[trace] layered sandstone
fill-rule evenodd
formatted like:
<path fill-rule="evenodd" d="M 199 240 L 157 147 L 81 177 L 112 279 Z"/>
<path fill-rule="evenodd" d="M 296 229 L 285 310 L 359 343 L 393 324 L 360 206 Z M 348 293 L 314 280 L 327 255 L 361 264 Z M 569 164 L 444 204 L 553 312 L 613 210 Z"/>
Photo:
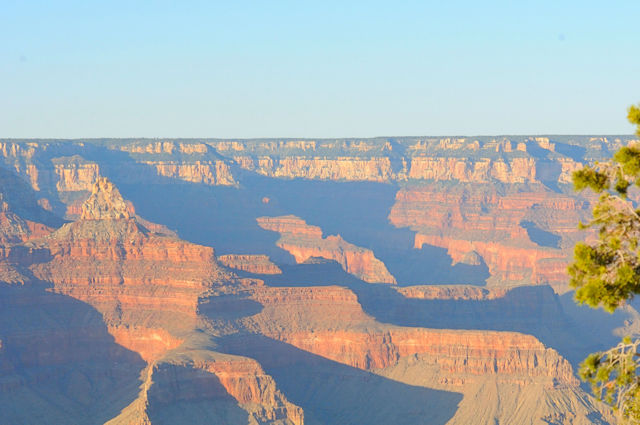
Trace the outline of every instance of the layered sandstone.
<path fill-rule="evenodd" d="M 27 241 L 27 240 L 44 236 L 52 231 L 52 227 L 60 222 L 40 207 L 24 182 L 10 171 L 0 168 L 0 252 L 5 252 L 0 257 L 6 256 L 10 245 Z"/>
<path fill-rule="evenodd" d="M 251 297 L 265 307 L 258 315 L 243 320 L 245 327 L 323 357 L 361 369 L 369 370 L 386 368 L 395 365 L 404 357 L 420 355 L 443 376 L 450 375 L 459 375 L 469 379 L 490 374 L 520 382 L 531 380 L 543 380 L 550 385 L 578 385 L 570 364 L 553 350 L 546 347 L 532 336 L 509 332 L 439 330 L 419 328 L 408 328 L 379 324 L 363 312 L 356 295 L 346 288 L 334 287 L 282 288 L 255 288 Z"/>
<path fill-rule="evenodd" d="M 348 365 L 366 370 L 387 368 L 396 364 L 403 357 L 421 355 L 424 362 L 437 368 L 439 375 L 452 377 L 457 376 L 472 381 L 474 376 L 499 375 L 503 380 L 510 379 L 520 382 L 542 379 L 550 385 L 568 385 L 577 386 L 578 382 L 569 363 L 553 350 L 546 348 L 532 336 L 505 332 L 441 331 L 422 329 L 393 329 L 387 332 L 359 332 L 355 331 L 295 333 L 286 336 L 283 341 L 299 348 Z"/>
<path fill-rule="evenodd" d="M 561 285 L 566 282 L 568 278 L 566 270 L 570 260 L 567 253 L 534 247 L 526 248 L 521 248 L 508 243 L 472 241 L 427 235 L 417 234 L 415 238 L 415 248 L 420 249 L 425 244 L 446 248 L 448 253 L 452 258 L 454 262 L 464 262 L 464 258 L 471 252 L 479 253 L 487 265 L 491 276 L 489 283 L 496 285 L 531 284 L 540 284 Z"/>
<path fill-rule="evenodd" d="M 632 141 L 631 137 L 523 137 L 501 138 L 479 137 L 475 138 L 399 138 L 312 140 L 157 140 L 141 139 L 86 141 L 0 141 L 0 159 L 4 159 L 5 164 L 29 181 L 43 203 L 74 219 L 86 193 L 100 175 L 108 175 L 116 180 L 142 184 L 169 184 L 176 181 L 215 186 L 239 186 L 242 170 L 273 178 L 385 183 L 427 181 L 481 183 L 491 185 L 496 183 L 513 184 L 538 183 L 566 185 L 570 183 L 571 173 L 587 162 L 607 157 L 611 151 Z M 62 202 L 66 210 L 55 202 Z"/>
<path fill-rule="evenodd" d="M 80 155 L 75 155 L 70 157 L 63 157 L 57 158 L 54 162 L 54 176 L 51 176 L 54 180 L 57 192 L 75 192 L 90 191 L 97 180 L 100 176 L 100 167 L 97 163 L 85 160 Z"/>
<path fill-rule="evenodd" d="M 289 425 L 302 425 L 304 421 L 304 413 L 301 408 L 288 401 L 284 395 L 277 389 L 275 381 L 261 367 L 256 361 L 249 358 L 229 355 L 208 351 L 199 351 L 179 355 L 150 365 L 144 373 L 144 381 L 137 399 L 124 409 L 118 416 L 106 423 L 110 425 L 141 424 L 161 424 L 187 421 L 193 424 L 207 424 L 213 420 L 219 423 L 235 423 Z"/>
<path fill-rule="evenodd" d="M 240 255 L 231 254 L 227 255 L 222 255 L 217 257 L 218 262 L 227 267 L 256 274 L 281 274 L 282 270 L 270 260 L 268 256 L 264 255 Z"/>
<path fill-rule="evenodd" d="M 264 255 L 227 255 L 216 258 L 213 248 L 183 241 L 163 226 L 141 220 L 103 174 L 127 183 L 127 193 L 143 192 L 146 185 L 182 184 L 187 189 L 208 186 L 197 194 L 215 197 L 224 211 L 229 192 L 243 197 L 238 205 L 260 205 L 260 212 L 259 227 L 281 234 L 277 244 L 302 264 L 319 257 L 335 261 L 346 271 L 367 282 L 395 283 L 395 278 L 373 251 L 349 243 L 345 239 L 371 248 L 360 227 L 348 236 L 324 236 L 321 228 L 291 215 L 267 177 L 390 183 L 402 183 L 389 218 L 396 229 L 385 230 L 380 239 L 403 227 L 413 230 L 416 249 L 426 244 L 446 248 L 453 261 L 488 267 L 494 283 L 556 283 L 564 280 L 567 250 L 578 236 L 573 227 L 588 209 L 587 200 L 547 188 L 567 183 L 570 172 L 624 140 L 579 140 L 569 157 L 563 142 L 542 138 L 495 139 L 483 138 L 408 138 L 367 140 L 209 141 L 144 140 L 34 143 L 16 141 L 0 143 L 4 163 L 28 181 L 39 204 L 80 218 L 56 230 L 33 217 L 26 218 L 7 201 L 0 219 L 1 280 L 20 282 L 23 286 L 2 284 L 0 301 L 0 410 L 11 423 L 29 423 L 24 416 L 48 408 L 50 423 L 86 423 L 87 416 L 115 424 L 189 422 L 296 424 L 312 423 L 410 423 L 421 423 L 424 405 L 440 399 L 452 424 L 479 423 L 609 423 L 604 411 L 580 390 L 569 363 L 554 350 L 527 333 L 482 330 L 478 323 L 470 330 L 445 328 L 442 320 L 427 321 L 411 308 L 444 312 L 462 302 L 455 325 L 483 319 L 473 303 L 487 305 L 506 329 L 522 317 L 511 312 L 541 301 L 533 294 L 523 294 L 518 304 L 503 288 L 355 285 L 353 291 L 339 286 L 272 288 L 255 279 L 241 279 L 217 264 L 254 274 L 278 273 L 285 283 L 289 266 L 279 269 Z M 371 294 L 360 289 L 378 290 L 380 307 L 391 312 L 384 317 L 362 307 Z M 221 354 L 231 333 L 244 351 L 241 357 Z M 413 327 L 400 326 L 396 309 L 420 317 Z M 354 412 L 364 405 L 376 414 L 359 421 Z M 317 388 L 340 397 L 319 398 L 314 404 Z M 391 206 L 365 204 L 386 216 Z M 406 394 L 413 394 L 401 412 L 393 412 Z M 343 394 L 351 405 L 337 407 Z M 513 302 L 504 312 L 498 300 Z M 460 181 L 477 184 L 459 190 Z M 256 224 L 243 215 L 238 222 Z M 212 214 L 212 221 L 229 216 Z M 27 404 L 34 409 L 14 409 Z"/>
<path fill-rule="evenodd" d="M 138 371 L 142 360 L 149 363 L 147 378 L 138 397 L 113 418 L 109 423 L 165 423 L 164 408 L 174 409 L 182 403 L 204 402 L 217 407 L 222 399 L 224 406 L 244 412 L 243 422 L 286 425 L 303 424 L 303 412 L 280 393 L 274 380 L 263 371 L 257 362 L 218 354 L 205 342 L 193 343 L 193 335 L 203 335 L 197 332 L 199 299 L 218 288 L 241 286 L 242 282 L 217 266 L 213 249 L 182 241 L 173 236 L 153 233 L 138 222 L 115 186 L 105 178 L 98 178 L 89 198 L 84 202 L 81 220 L 63 226 L 46 237 L 13 247 L 8 256 L 11 263 L 42 281 L 52 284 L 54 294 L 48 293 L 47 299 L 73 300 L 78 305 L 96 309 L 101 319 L 92 325 L 80 327 L 80 342 L 88 343 L 82 351 L 68 352 L 75 344 L 68 341 L 76 331 L 65 328 L 54 334 L 35 321 L 36 331 L 16 333 L 0 326 L 3 347 L 21 347 L 20 367 L 33 375 L 38 368 L 57 365 L 64 374 L 69 363 L 86 361 L 93 349 L 101 349 L 105 343 L 91 345 L 93 340 L 85 335 L 102 335 L 121 352 L 134 354 L 139 361 L 125 363 Z M 31 387 L 11 376 L 11 383 L 1 386 L 2 390 L 28 392 Z M 2 297 L 11 306 L 37 299 L 32 294 L 25 299 Z M 112 348 L 103 352 L 105 365 L 118 358 Z M 39 383 L 49 388 L 57 376 L 38 376 Z M 122 406 L 125 396 L 116 401 L 106 396 L 103 402 Z M 46 334 L 46 340 L 60 345 L 55 350 L 42 343 Z M 135 384 L 137 373 L 127 370 L 126 377 Z M 40 350 L 25 349 L 29 341 L 40 346 Z M 64 421 L 64 416 L 52 415 L 53 423 Z M 9 368 L 10 364 L 0 358 L 0 366 Z M 109 413 L 100 412 L 103 420 L 109 419 Z M 174 352 L 172 360 L 167 360 L 168 353 Z M 233 419 L 221 417 L 231 423 L 238 423 Z M 219 382 L 219 389 L 208 384 Z M 128 380 L 126 386 L 129 395 L 131 387 Z M 1 400 L 9 400 L 3 391 Z M 205 415 L 191 421 L 205 420 Z M 189 346 L 185 347 L 185 340 L 190 338 Z M 196 409 L 188 412 L 200 415 Z M 15 291 L 28 291 L 17 287 Z M 101 358 L 94 355 L 93 362 Z"/>
<path fill-rule="evenodd" d="M 505 193 L 489 186 L 477 185 L 460 185 L 453 187 L 435 184 L 407 186 L 398 191 L 394 205 L 389 216 L 390 221 L 397 227 L 410 227 L 423 233 L 440 234 L 456 232 L 478 238 L 493 239 L 521 239 L 525 242 L 531 242 L 527 231 L 521 223 L 531 221 L 538 225 L 544 230 L 556 234 L 561 238 L 575 239 L 579 233 L 577 223 L 586 217 L 589 206 L 588 200 L 551 192 L 542 186 L 526 187 Z"/>
<path fill-rule="evenodd" d="M 544 137 L 484 138 L 419 138 L 324 140 L 189 141 L 169 140 L 160 141 L 152 140 L 107 141 L 95 144 L 108 151 L 124 152 L 135 162 L 149 168 L 138 175 L 132 174 L 129 165 L 120 168 L 120 177 L 131 177 L 159 181 L 161 177 L 211 185 L 235 185 L 238 181 L 234 166 L 274 178 L 298 178 L 328 180 L 381 182 L 415 180 L 519 183 L 552 180 L 562 183 L 570 183 L 570 173 L 584 163 L 574 156 L 567 156 L 555 141 Z M 81 158 L 82 152 L 90 147 L 95 154 L 92 142 L 42 142 L 0 141 L 0 153 L 8 165 L 29 180 L 35 190 L 53 192 L 54 185 L 62 192 L 87 190 L 103 168 L 98 164 Z M 607 156 L 607 152 L 630 142 L 631 138 L 582 138 L 578 137 L 559 144 L 584 149 L 585 160 L 596 159 Z M 60 151 L 51 167 L 38 161 L 38 154 Z"/>
<path fill-rule="evenodd" d="M 28 266 L 36 278 L 53 284 L 55 291 L 86 302 L 100 311 L 118 343 L 139 353 L 149 362 L 182 343 L 181 334 L 192 328 L 197 320 L 197 310 L 199 297 L 228 276 L 217 266 L 213 249 L 189 243 L 170 236 L 153 233 L 137 222 L 116 187 L 105 178 L 99 178 L 94 186 L 90 197 L 85 201 L 81 220 L 67 224 L 46 238 L 32 242 L 34 248 L 47 251 L 49 259 L 43 262 L 22 260 L 22 264 Z"/>
<path fill-rule="evenodd" d="M 435 184 L 403 187 L 396 195 L 396 201 L 389 216 L 391 222 L 398 227 L 408 227 L 417 232 L 415 238 L 415 248 L 419 249 L 425 244 L 445 248 L 454 263 L 467 262 L 470 255 L 479 255 L 487 266 L 491 275 L 491 282 L 497 284 L 531 283 L 561 285 L 567 280 L 566 269 L 571 254 L 569 249 L 580 236 L 577 225 L 581 219 L 585 219 L 589 201 L 551 192 L 537 186 L 537 191 L 525 187 L 525 191 L 501 193 L 494 189 L 476 185 L 452 188 Z"/>
<path fill-rule="evenodd" d="M 117 188 L 106 178 L 102 177 L 97 179 L 92 189 L 90 197 L 84 203 L 82 207 L 82 211 L 81 220 L 108 220 L 127 219 L 131 218 L 125 202 Z"/>
<path fill-rule="evenodd" d="M 358 382 L 363 393 L 380 409 L 386 402 L 366 390 L 367 385 L 389 387 L 385 381 L 378 382 L 369 375 L 360 378 L 349 369 L 341 369 L 332 363 L 370 372 L 411 386 L 460 392 L 464 396 L 455 415 L 447 423 L 455 424 L 504 422 L 521 425 L 552 420 L 564 424 L 615 423 L 612 414 L 581 392 L 570 364 L 554 350 L 546 347 L 532 336 L 511 332 L 439 330 L 382 325 L 363 312 L 356 295 L 347 288 L 329 287 L 284 288 L 255 287 L 248 295 L 264 307 L 259 314 L 242 319 L 242 325 L 251 332 L 231 340 L 228 349 L 232 352 L 252 352 L 291 389 L 293 381 L 309 374 L 323 376 L 322 383 L 311 380 L 304 382 L 305 394 L 313 394 L 312 398 L 302 396 L 303 405 L 310 407 L 315 399 L 326 403 L 327 392 L 345 395 L 345 389 Z M 470 288 L 458 290 L 450 288 L 441 288 L 448 297 L 485 298 L 501 297 L 500 293 L 484 290 L 477 293 Z M 398 423 L 415 423 L 408 410 L 403 410 L 402 416 L 386 419 Z M 255 334 L 261 334 L 283 343 L 275 343 L 255 338 Z M 342 415 L 338 400 L 330 399 L 332 404 L 337 404 L 335 414 Z M 290 368 L 295 377 L 287 375 Z M 556 406 L 562 406 L 560 415 Z M 381 411 L 375 417 L 385 416 Z M 318 409 L 310 408 L 317 415 Z M 395 388 L 400 394 L 403 388 Z"/>
<path fill-rule="evenodd" d="M 406 170 L 394 171 L 390 158 L 372 158 L 340 157 L 336 158 L 316 157 L 273 158 L 269 156 L 255 158 L 248 156 L 236 155 L 233 159 L 243 168 L 267 176 L 277 178 L 301 178 L 317 180 L 362 181 L 370 181 L 383 182 L 393 180 L 406 180 Z"/>
<path fill-rule="evenodd" d="M 259 225 L 265 229 L 280 233 L 280 238 L 277 242 L 278 246 L 293 255 L 298 263 L 302 263 L 314 257 L 319 257 L 338 262 L 345 271 L 367 282 L 376 283 L 388 283 L 395 284 L 396 280 L 389 272 L 381 261 L 375 257 L 372 251 L 349 243 L 339 235 L 330 235 L 323 239 L 322 229 L 316 226 L 309 225 L 303 220 L 295 216 L 284 216 L 280 217 L 262 217 L 257 219 Z"/>
<path fill-rule="evenodd" d="M 223 161 L 197 161 L 185 164 L 173 161 L 146 161 L 142 163 L 155 168 L 157 175 L 173 179 L 177 179 L 193 183 L 201 183 L 209 185 L 219 185 L 228 186 L 236 184 L 229 165 Z"/>

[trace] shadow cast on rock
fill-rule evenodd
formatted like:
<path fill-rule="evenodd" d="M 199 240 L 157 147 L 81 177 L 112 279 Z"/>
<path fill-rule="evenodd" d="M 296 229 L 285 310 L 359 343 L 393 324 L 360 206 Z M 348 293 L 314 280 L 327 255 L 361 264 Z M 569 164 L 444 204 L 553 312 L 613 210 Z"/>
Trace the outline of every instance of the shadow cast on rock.
<path fill-rule="evenodd" d="M 372 250 L 377 258 L 381 260 L 400 285 L 448 283 L 484 284 L 489 275 L 486 265 L 473 266 L 464 264 L 452 265 L 452 260 L 445 249 L 427 246 L 422 249 L 414 249 L 415 232 L 407 228 L 398 228 L 389 223 L 389 215 L 399 187 L 395 184 L 372 182 L 343 182 L 296 179 L 292 180 L 267 178 L 268 177 L 246 174 L 243 180 L 247 187 L 269 198 L 272 205 L 287 214 L 299 216 L 311 225 L 319 226 L 325 235 L 340 235 L 349 243 Z"/>
<path fill-rule="evenodd" d="M 0 368 L 2 379 L 0 386 L 0 409 L 5 423 L 76 424 L 102 423 L 118 415 L 120 411 L 137 397 L 140 383 L 139 374 L 146 364 L 139 355 L 117 344 L 109 333 L 100 313 L 87 304 L 67 296 L 47 291 L 46 285 L 39 283 L 28 283 L 23 286 L 0 283 Z"/>
<path fill-rule="evenodd" d="M 217 376 L 204 370 L 181 365 L 162 363 L 157 366 L 153 374 L 153 383 L 148 392 L 148 417 L 153 425 L 172 425 L 179 424 L 206 425 L 214 423 L 225 424 L 245 424 L 249 422 L 248 413 L 239 406 L 237 400 L 230 395 L 221 383 Z"/>
<path fill-rule="evenodd" d="M 337 285 L 347 287 L 355 293 L 363 310 L 380 322 L 400 326 L 448 329 L 485 330 L 519 332 L 535 336 L 546 346 L 556 349 L 575 366 L 589 353 L 606 348 L 619 339 L 613 332 L 626 321 L 627 313 L 620 312 L 613 316 L 575 304 L 571 293 L 559 297 L 549 285 L 514 287 L 501 296 L 492 298 L 488 289 L 480 288 L 483 298 L 475 299 L 430 299 L 408 298 L 391 285 L 366 283 L 346 273 L 336 262 L 327 261 L 322 263 L 282 266 L 282 275 L 250 275 L 264 280 L 267 285 L 277 287 L 293 287 Z"/>
<path fill-rule="evenodd" d="M 454 414 L 462 398 L 462 394 L 408 385 L 382 377 L 378 375 L 326 359 L 284 343 L 254 334 L 243 334 L 220 339 L 221 346 L 227 353 L 251 357 L 258 361 L 268 374 L 274 378 L 279 388 L 291 402 L 301 407 L 305 413 L 305 423 L 313 425 L 348 424 L 387 424 L 408 425 L 428 423 L 434 425 L 444 425 Z"/>
<path fill-rule="evenodd" d="M 276 262 L 291 264 L 296 263 L 290 254 L 275 245 L 280 235 L 260 228 L 255 219 L 263 216 L 298 215 L 310 224 L 320 226 L 325 234 L 339 234 L 350 243 L 372 250 L 401 284 L 467 283 L 483 284 L 487 277 L 486 268 L 464 265 L 451 266 L 451 260 L 444 250 L 430 249 L 413 249 L 414 231 L 394 227 L 388 219 L 398 188 L 395 184 L 372 182 L 344 182 L 271 178 L 245 170 L 216 152 L 211 146 L 198 158 L 203 161 L 226 160 L 238 184 L 233 186 L 218 186 L 161 176 L 153 165 L 145 163 L 140 155 L 119 150 L 109 141 L 96 140 L 80 145 L 58 142 L 39 152 L 33 160 L 45 168 L 52 168 L 58 157 L 75 157 L 97 163 L 101 174 L 113 181 L 126 199 L 132 201 L 139 215 L 153 222 L 163 224 L 176 231 L 182 238 L 195 243 L 215 247 L 218 254 L 266 254 Z M 64 206 L 55 187 L 43 180 L 40 185 L 51 199 L 58 214 L 64 214 Z"/>

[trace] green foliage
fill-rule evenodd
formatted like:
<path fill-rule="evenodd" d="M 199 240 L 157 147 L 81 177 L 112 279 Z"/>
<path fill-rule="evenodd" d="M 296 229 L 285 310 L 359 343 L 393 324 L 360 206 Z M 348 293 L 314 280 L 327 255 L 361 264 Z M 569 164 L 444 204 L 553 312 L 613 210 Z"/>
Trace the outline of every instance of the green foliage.
<path fill-rule="evenodd" d="M 640 423 L 640 386 L 639 365 L 640 355 L 638 351 L 640 340 L 632 341 L 628 337 L 623 339 L 621 343 L 606 352 L 594 353 L 588 356 L 581 365 L 579 372 L 581 378 L 591 384 L 593 392 L 599 400 L 614 406 L 624 420 L 634 423 Z"/>
<path fill-rule="evenodd" d="M 636 133 L 636 135 L 640 136 L 640 104 L 636 105 L 629 106 L 627 118 L 633 124 L 637 126 Z"/>
<path fill-rule="evenodd" d="M 596 192 L 601 192 L 609 188 L 609 180 L 606 174 L 589 167 L 582 168 L 584 169 L 574 171 L 573 176 L 574 188 L 579 191 L 588 188 L 590 188 Z"/>
<path fill-rule="evenodd" d="M 614 155 L 613 160 L 619 164 L 620 164 L 622 168 L 622 172 L 631 176 L 637 178 L 640 173 L 640 149 L 636 145 L 631 147 L 623 147 Z M 622 174 L 619 172 L 617 175 L 618 178 L 622 178 Z"/>
<path fill-rule="evenodd" d="M 592 210 L 593 218 L 589 223 L 581 224 L 580 228 L 597 230 L 595 242 L 576 244 L 574 252 L 574 262 L 569 266 L 570 284 L 576 290 L 576 301 L 596 308 L 601 306 L 607 311 L 612 312 L 640 292 L 640 212 L 628 198 L 629 189 L 634 185 L 640 187 L 640 145 L 630 145 L 620 149 L 610 161 L 589 166 L 573 173 L 574 188 L 580 191 L 588 188 L 601 195 Z M 625 421 L 640 424 L 640 340 L 633 341 L 626 337 L 619 345 L 605 352 L 591 354 L 582 364 L 579 372 L 582 379 L 590 383 L 595 394 L 598 398 L 614 407 Z M 640 135 L 640 105 L 629 107 L 628 120 L 637 126 L 636 134 Z"/>
<path fill-rule="evenodd" d="M 592 244 L 579 243 L 575 246 L 573 263 L 569 266 L 570 284 L 576 291 L 576 298 L 579 303 L 585 303 L 592 307 L 603 306 L 607 311 L 612 312 L 625 301 L 640 291 L 640 262 L 638 249 L 640 237 L 640 217 L 630 201 L 626 199 L 626 193 L 612 194 L 604 191 L 593 209 L 593 220 L 582 227 L 586 228 L 597 227 L 597 242 Z"/>

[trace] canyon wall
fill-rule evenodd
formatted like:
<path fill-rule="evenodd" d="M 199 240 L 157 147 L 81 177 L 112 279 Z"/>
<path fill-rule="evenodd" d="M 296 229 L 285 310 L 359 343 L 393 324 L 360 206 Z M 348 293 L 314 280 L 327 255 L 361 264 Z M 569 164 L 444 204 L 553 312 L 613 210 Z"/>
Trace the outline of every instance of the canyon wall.
<path fill-rule="evenodd" d="M 557 294 L 566 292 L 566 269 L 574 242 L 584 237 L 575 226 L 587 217 L 593 198 L 568 191 L 570 172 L 632 140 L 628 137 L 507 137 L 503 138 L 397 138 L 350 140 L 175 140 L 1 141 L 0 210 L 0 288 L 3 307 L 0 328 L 0 407 L 14 423 L 62 423 L 84 423 L 90 415 L 112 424 L 206 423 L 211 417 L 222 423 L 311 424 L 345 423 L 470 424 L 476 407 L 481 423 L 553 423 L 564 424 L 615 423 L 609 411 L 582 391 L 560 340 L 575 330 Z M 486 286 L 414 285 L 438 273 L 437 267 L 487 276 Z M 538 312 L 557 318 L 557 329 L 547 319 L 535 328 Z M 368 197 L 372 187 L 395 196 Z M 570 354 L 572 362 L 586 350 L 582 345 Z M 547 292 L 528 291 L 522 285 L 535 285 Z M 349 190 L 332 192 L 340 184 L 349 184 Z M 10 408 L 33 403 L 34 410 Z M 637 320 L 632 312 L 622 320 Z"/>
<path fill-rule="evenodd" d="M 339 235 L 330 235 L 323 239 L 322 231 L 319 227 L 307 225 L 304 221 L 294 216 L 286 216 L 282 217 L 261 217 L 257 219 L 259 226 L 264 229 L 280 233 L 280 238 L 277 242 L 277 246 L 287 251 L 294 256 L 296 262 L 303 263 L 312 258 L 317 257 L 337 261 L 345 271 L 367 282 L 374 283 L 386 283 L 395 284 L 396 280 L 388 271 L 383 263 L 375 257 L 372 251 L 350 244 Z"/>

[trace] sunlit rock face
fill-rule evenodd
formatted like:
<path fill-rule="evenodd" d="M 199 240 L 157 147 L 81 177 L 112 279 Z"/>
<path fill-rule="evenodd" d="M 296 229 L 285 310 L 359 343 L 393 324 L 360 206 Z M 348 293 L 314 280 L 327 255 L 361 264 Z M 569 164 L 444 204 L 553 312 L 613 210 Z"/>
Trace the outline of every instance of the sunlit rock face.
<path fill-rule="evenodd" d="M 577 308 L 567 293 L 565 272 L 574 242 L 586 236 L 576 230 L 577 221 L 588 219 L 591 197 L 570 192 L 570 172 L 628 142 L 629 138 L 402 138 L 350 140 L 199 140 L 1 141 L 0 150 L 0 410 L 9 423 L 220 424 L 496 424 L 615 424 L 611 413 L 580 388 L 574 365 L 589 352 L 604 347 L 619 334 L 637 332 L 639 315 L 630 305 L 613 317 Z"/>
<path fill-rule="evenodd" d="M 367 282 L 376 283 L 388 283 L 395 284 L 396 280 L 388 271 L 383 263 L 375 257 L 372 251 L 350 244 L 339 235 L 330 235 L 323 239 L 322 231 L 319 227 L 307 225 L 304 221 L 294 216 L 286 216 L 282 217 L 261 217 L 257 220 L 260 227 L 264 229 L 280 233 L 281 236 L 276 245 L 293 255 L 298 263 L 303 263 L 311 258 L 317 257 L 337 261 L 345 271 Z"/>
<path fill-rule="evenodd" d="M 282 274 L 281 270 L 277 265 L 270 261 L 269 257 L 265 255 L 238 255 L 230 254 L 217 257 L 218 262 L 230 268 L 248 272 L 255 274 Z"/>

